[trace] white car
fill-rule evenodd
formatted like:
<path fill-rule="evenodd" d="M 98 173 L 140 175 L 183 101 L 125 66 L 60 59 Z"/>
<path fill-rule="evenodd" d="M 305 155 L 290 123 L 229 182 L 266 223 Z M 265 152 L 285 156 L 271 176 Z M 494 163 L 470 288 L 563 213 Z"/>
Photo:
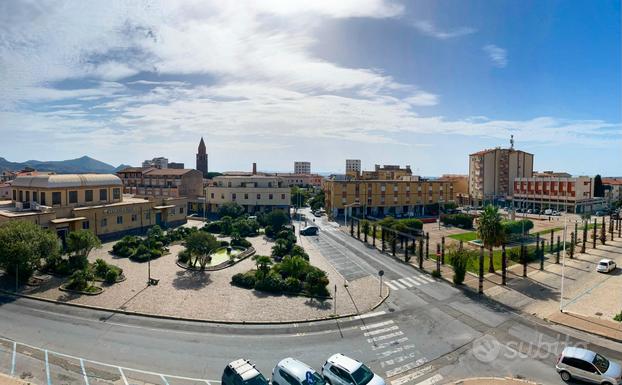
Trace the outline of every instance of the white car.
<path fill-rule="evenodd" d="M 373 373 L 366 365 L 361 362 L 346 356 L 340 353 L 337 353 L 328 358 L 322 369 L 322 373 L 327 384 L 332 385 L 385 385 L 385 381 L 379 376 Z"/>
<path fill-rule="evenodd" d="M 615 261 L 614 261 L 610 259 L 603 259 L 601 260 L 600 260 L 596 268 L 597 272 L 607 273 L 615 270 L 617 266 L 616 265 Z"/>
<path fill-rule="evenodd" d="M 280 361 L 275 367 L 272 372 L 272 385 L 324 385 L 326 384 L 322 376 L 312 368 L 306 364 L 300 361 L 290 357 L 288 357 Z M 308 379 L 311 379 L 311 383 L 309 383 Z"/>
<path fill-rule="evenodd" d="M 585 349 L 573 347 L 566 347 L 557 360 L 556 369 L 564 382 L 569 382 L 571 378 L 575 378 L 589 381 L 590 383 L 615 385 L 622 384 L 622 369 L 619 363 L 611 361 L 597 353 Z"/>

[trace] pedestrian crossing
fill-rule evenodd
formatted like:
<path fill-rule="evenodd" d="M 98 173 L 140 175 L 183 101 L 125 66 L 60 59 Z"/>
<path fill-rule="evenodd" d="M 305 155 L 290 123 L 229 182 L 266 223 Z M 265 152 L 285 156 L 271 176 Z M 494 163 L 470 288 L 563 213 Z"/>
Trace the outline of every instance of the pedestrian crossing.
<path fill-rule="evenodd" d="M 363 325 L 360 329 L 378 358 L 381 368 L 386 371 L 384 377 L 388 380 L 386 384 L 395 385 L 408 385 L 432 373 L 433 365 L 426 365 L 428 360 L 409 339 L 393 320 L 389 320 Z M 420 276 L 415 276 L 390 281 L 386 284 L 391 287 L 390 283 L 396 287 L 399 282 L 404 289 L 415 285 L 414 281 L 420 284 L 434 282 L 433 279 L 421 281 L 417 280 L 410 280 L 406 278 L 420 278 Z M 439 373 L 433 376 L 413 385 L 431 385 L 439 382 L 444 378 Z"/>
<path fill-rule="evenodd" d="M 415 275 L 407 277 L 384 281 L 386 285 L 393 290 L 406 289 L 427 284 L 431 283 L 436 282 L 435 279 L 424 274 L 420 273 Z"/>

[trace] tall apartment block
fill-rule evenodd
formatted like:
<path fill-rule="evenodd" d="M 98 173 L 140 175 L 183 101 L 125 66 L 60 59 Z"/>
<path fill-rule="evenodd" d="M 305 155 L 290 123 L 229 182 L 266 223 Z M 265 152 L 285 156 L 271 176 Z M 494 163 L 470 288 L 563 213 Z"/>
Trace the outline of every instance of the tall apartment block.
<path fill-rule="evenodd" d="M 359 159 L 346 159 L 346 175 L 348 175 L 356 177 L 361 174 L 361 160 Z"/>
<path fill-rule="evenodd" d="M 470 154 L 469 163 L 469 193 L 471 204 L 477 206 L 481 206 L 487 203 L 502 202 L 512 198 L 514 186 L 514 179 L 521 177 L 531 177 L 533 173 L 533 162 L 534 158 L 533 154 L 511 148 L 506 149 L 498 148 L 485 150 Z"/>
<path fill-rule="evenodd" d="M 294 164 L 294 174 L 311 174 L 311 163 L 307 161 L 295 161 Z"/>

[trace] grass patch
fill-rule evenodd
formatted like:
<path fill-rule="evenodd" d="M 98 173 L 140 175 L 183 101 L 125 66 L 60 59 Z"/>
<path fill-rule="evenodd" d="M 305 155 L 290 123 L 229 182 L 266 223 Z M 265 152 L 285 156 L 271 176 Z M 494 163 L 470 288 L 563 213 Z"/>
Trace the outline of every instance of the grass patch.
<path fill-rule="evenodd" d="M 459 241 L 461 240 L 465 242 L 473 241 L 474 240 L 478 239 L 477 232 L 473 231 L 472 232 L 468 232 L 456 234 L 449 235 L 448 237 Z"/>

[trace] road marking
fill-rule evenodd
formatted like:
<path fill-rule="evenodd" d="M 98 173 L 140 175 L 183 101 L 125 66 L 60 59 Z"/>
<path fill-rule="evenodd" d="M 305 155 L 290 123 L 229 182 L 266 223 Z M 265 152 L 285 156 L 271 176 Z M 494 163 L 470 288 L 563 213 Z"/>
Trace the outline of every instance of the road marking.
<path fill-rule="evenodd" d="M 397 332 L 392 333 L 376 337 L 371 338 L 367 340 L 368 343 L 372 343 L 374 342 L 381 341 L 395 337 L 405 334 L 401 331 L 397 331 Z"/>
<path fill-rule="evenodd" d="M 393 290 L 398 290 L 398 287 L 394 285 L 389 281 L 387 281 L 383 282 Z"/>
<path fill-rule="evenodd" d="M 47 380 L 47 384 L 50 385 L 52 384 L 50 376 L 49 362 L 48 359 L 48 352 L 49 351 L 45 350 L 45 363 Z"/>
<path fill-rule="evenodd" d="M 169 385 L 169 384 L 165 377 L 163 376 L 165 375 L 160 374 L 160 376 L 163 381 L 165 385 Z"/>
<path fill-rule="evenodd" d="M 412 349 L 416 346 L 413 344 L 407 344 L 409 345 L 404 345 L 400 347 L 382 352 L 378 353 L 377 354 L 379 358 L 386 358 L 394 354 L 396 354 L 408 350 Z"/>
<path fill-rule="evenodd" d="M 422 279 L 431 283 L 435 282 L 435 280 L 434 279 L 427 276 L 423 274 L 419 274 L 421 275 L 418 275 L 418 278 Z"/>
<path fill-rule="evenodd" d="M 121 367 L 118 367 L 120 373 L 124 383 L 124 385 L 129 385 L 126 377 Z"/>
<path fill-rule="evenodd" d="M 81 357 L 80 362 L 81 368 L 84 379 L 86 385 L 89 385 L 89 382 L 88 377 L 85 370 L 84 363 L 83 359 Z"/>
<path fill-rule="evenodd" d="M 418 286 L 422 284 L 422 282 L 420 282 L 411 277 L 406 277 L 405 280 L 406 280 L 413 283 L 414 285 Z"/>
<path fill-rule="evenodd" d="M 403 278 L 401 278 L 397 280 L 399 281 L 399 282 L 405 285 L 410 288 L 411 287 L 413 287 L 413 284 Z"/>
<path fill-rule="evenodd" d="M 365 331 L 363 330 L 368 330 L 385 326 L 393 324 L 395 322 L 392 320 L 388 320 L 390 321 L 381 322 L 360 327 L 360 330 Z"/>
<path fill-rule="evenodd" d="M 12 361 L 11 368 L 11 376 L 14 376 L 15 367 L 16 357 L 16 343 L 14 340 L 13 345 Z"/>
<path fill-rule="evenodd" d="M 376 346 L 372 346 L 372 349 L 373 351 L 386 348 L 390 346 L 397 345 L 404 342 L 408 341 L 408 337 L 402 337 L 402 338 L 392 341 L 385 342 L 380 344 Z"/>
<path fill-rule="evenodd" d="M 392 331 L 397 330 L 400 328 L 396 325 L 386 328 L 375 330 L 364 333 L 364 337 L 376 335 Z"/>
<path fill-rule="evenodd" d="M 427 358 L 423 357 L 415 361 L 396 368 L 386 372 L 386 377 L 392 377 L 399 374 L 403 373 L 407 371 L 418 367 L 424 364 L 428 361 Z"/>
<path fill-rule="evenodd" d="M 443 376 L 439 374 L 437 374 L 415 385 L 433 385 L 439 382 L 443 379 Z"/>
<path fill-rule="evenodd" d="M 379 316 L 386 314 L 386 312 L 384 311 L 380 311 L 376 312 L 368 313 L 365 314 L 354 316 L 353 319 L 364 319 Z"/>
<path fill-rule="evenodd" d="M 406 289 L 406 286 L 402 284 L 398 281 L 396 280 L 392 280 L 391 283 L 392 283 L 397 286 L 397 287 L 402 289 Z"/>
<path fill-rule="evenodd" d="M 412 352 L 408 354 L 400 356 L 381 362 L 381 367 L 383 368 L 386 366 L 390 366 L 401 363 L 407 360 L 414 359 L 416 356 L 416 352 Z"/>
<path fill-rule="evenodd" d="M 416 379 L 432 370 L 432 366 L 428 364 L 428 366 L 399 378 L 395 379 L 396 380 L 391 381 L 391 385 L 402 385 L 408 382 Z"/>

